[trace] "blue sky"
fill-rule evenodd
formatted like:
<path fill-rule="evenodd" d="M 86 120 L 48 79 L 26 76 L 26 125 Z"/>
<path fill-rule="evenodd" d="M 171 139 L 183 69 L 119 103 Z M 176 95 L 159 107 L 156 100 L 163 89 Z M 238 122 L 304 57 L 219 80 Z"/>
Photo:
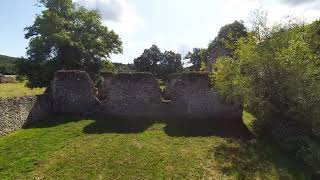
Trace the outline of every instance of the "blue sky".
<path fill-rule="evenodd" d="M 211 0 L 108 0 L 73 0 L 90 9 L 98 9 L 102 12 L 104 24 L 118 33 L 123 40 L 124 53 L 120 55 L 116 55 L 112 56 L 112 61 L 118 62 L 129 63 L 135 58 L 141 54 L 144 49 L 149 48 L 152 44 L 156 44 L 163 50 L 170 50 L 184 54 L 193 47 L 206 47 L 210 40 L 214 39 L 221 27 L 226 24 L 231 23 L 235 20 L 243 20 L 249 25 L 248 21 L 251 11 L 261 6 L 268 11 L 269 20 L 271 24 L 281 21 L 282 18 L 288 15 L 294 16 L 305 20 L 310 21 L 320 18 L 320 0 Z M 25 55 L 28 40 L 24 39 L 24 33 L 23 28 L 33 23 L 36 14 L 41 13 L 41 9 L 35 6 L 38 2 L 35 0 L 1 0 L 0 5 L 0 20 L 1 24 L 0 43 L 0 54 L 2 54 L 19 57 Z"/>

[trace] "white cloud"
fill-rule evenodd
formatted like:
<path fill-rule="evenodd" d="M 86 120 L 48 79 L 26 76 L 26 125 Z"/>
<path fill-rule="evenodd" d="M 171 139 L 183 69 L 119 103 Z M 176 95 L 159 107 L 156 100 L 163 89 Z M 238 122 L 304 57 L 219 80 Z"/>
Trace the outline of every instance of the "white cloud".
<path fill-rule="evenodd" d="M 282 2 L 291 6 L 297 6 L 307 4 L 311 5 L 309 4 L 318 4 L 319 6 L 319 0 L 282 0 Z"/>
<path fill-rule="evenodd" d="M 300 0 L 285 0 L 288 2 L 286 3 L 280 3 L 272 4 L 274 5 L 268 7 L 268 13 L 269 17 L 272 22 L 278 22 L 282 20 L 285 20 L 285 17 L 288 16 L 293 17 L 306 22 L 311 22 L 319 18 L 320 16 L 320 1 L 310 0 L 298 1 Z M 315 5 L 318 4 L 318 6 Z"/>
<path fill-rule="evenodd" d="M 100 11 L 103 19 L 104 24 L 114 30 L 122 36 L 126 36 L 131 33 L 136 32 L 142 29 L 144 25 L 144 21 L 137 13 L 132 5 L 126 0 L 73 0 L 77 3 L 90 9 L 96 9 Z"/>
<path fill-rule="evenodd" d="M 311 22 L 315 20 L 320 18 L 320 0 L 246 0 L 247 4 L 242 6 L 250 7 L 245 9 L 244 13 L 247 14 L 244 19 L 247 27 L 250 27 L 250 12 L 259 8 L 261 8 L 267 12 L 268 20 L 268 25 L 271 26 L 283 22 L 287 22 L 291 18 L 299 20 L 297 21 Z M 239 13 L 235 13 L 236 15 Z"/>
<path fill-rule="evenodd" d="M 184 55 L 190 50 L 195 47 L 206 47 L 210 40 L 213 40 L 221 27 L 236 20 L 243 20 L 247 23 L 251 11 L 261 6 L 268 11 L 269 25 L 280 22 L 285 17 L 289 15 L 303 19 L 310 22 L 320 17 L 320 0 L 241 0 L 215 1 L 207 0 L 201 3 L 191 0 L 176 0 L 172 1 L 168 0 L 136 1 L 124 0 L 73 0 L 90 9 L 97 9 L 102 13 L 103 21 L 108 27 L 113 29 L 121 36 L 123 43 L 124 53 L 119 55 L 113 55 L 112 60 L 116 62 L 130 63 L 135 58 L 142 54 L 144 49 L 149 48 L 154 44 L 158 45 L 161 51 L 170 50 Z M 142 19 L 138 14 L 133 5 L 139 6 L 145 15 Z M 133 33 L 138 32 L 143 29 L 143 33 Z M 182 18 L 189 19 L 188 23 Z M 157 7 L 163 11 L 156 11 Z M 167 27 L 171 24 L 172 29 Z M 169 1 L 171 6 L 167 5 Z M 144 28 L 144 22 L 147 26 Z"/>
<path fill-rule="evenodd" d="M 134 58 L 138 57 L 143 53 L 144 49 L 150 48 L 154 43 L 155 42 L 149 41 L 131 41 L 130 39 L 126 39 L 125 41 L 124 39 L 123 50 L 124 50 L 123 54 L 121 54 L 113 55 L 111 58 L 113 62 L 125 63 L 125 64 L 133 62 Z"/>
<path fill-rule="evenodd" d="M 188 52 L 192 50 L 193 47 L 189 45 L 183 44 L 182 44 L 178 46 L 177 52 L 181 54 L 183 58 L 185 56 L 186 56 Z"/>

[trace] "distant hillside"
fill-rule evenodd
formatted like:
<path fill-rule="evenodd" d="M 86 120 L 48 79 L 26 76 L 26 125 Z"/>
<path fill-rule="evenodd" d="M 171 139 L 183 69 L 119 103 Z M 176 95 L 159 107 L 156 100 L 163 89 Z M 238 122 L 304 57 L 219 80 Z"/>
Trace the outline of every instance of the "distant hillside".
<path fill-rule="evenodd" d="M 13 57 L 2 55 L 0 55 L 0 74 L 5 74 L 9 75 L 16 74 L 15 62 L 20 58 Z"/>
<path fill-rule="evenodd" d="M 7 56 L 5 55 L 0 55 L 0 62 L 9 62 L 9 63 L 18 59 L 19 59 L 19 58 Z"/>

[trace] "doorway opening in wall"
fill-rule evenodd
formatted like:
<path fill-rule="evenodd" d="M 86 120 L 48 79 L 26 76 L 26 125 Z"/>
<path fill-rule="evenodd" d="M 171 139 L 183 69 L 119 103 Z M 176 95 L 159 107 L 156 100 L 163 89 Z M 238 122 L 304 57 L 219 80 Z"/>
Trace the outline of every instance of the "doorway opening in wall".
<path fill-rule="evenodd" d="M 158 84 L 160 88 L 161 95 L 160 99 L 161 97 L 161 102 L 165 103 L 169 103 L 168 104 L 172 102 L 171 94 L 170 93 L 167 87 L 168 86 L 166 81 L 165 83 L 165 81 L 161 79 L 157 79 Z"/>

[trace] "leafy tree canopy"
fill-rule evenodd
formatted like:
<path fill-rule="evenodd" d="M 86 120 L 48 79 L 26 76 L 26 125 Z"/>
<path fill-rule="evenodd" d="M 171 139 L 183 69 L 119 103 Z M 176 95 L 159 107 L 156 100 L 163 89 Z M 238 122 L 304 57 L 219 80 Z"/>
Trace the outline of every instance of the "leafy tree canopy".
<path fill-rule="evenodd" d="M 163 53 L 163 57 L 160 62 L 158 72 L 159 77 L 165 80 L 167 80 L 169 74 L 180 72 L 181 72 L 183 68 L 182 63 L 182 58 L 180 54 L 175 53 L 171 51 L 166 51 Z"/>
<path fill-rule="evenodd" d="M 208 53 L 207 49 L 198 48 L 194 48 L 192 52 L 188 52 L 188 53 L 185 58 L 186 59 L 188 59 L 190 64 L 192 64 L 192 67 L 191 65 L 190 70 L 195 71 L 199 71 L 203 65 L 203 64 L 207 63 L 208 59 Z"/>
<path fill-rule="evenodd" d="M 88 10 L 72 2 L 72 0 L 39 0 L 39 3 L 46 8 L 41 15 L 37 16 L 34 24 L 26 28 L 25 38 L 30 40 L 29 46 L 27 52 L 28 59 L 19 63 L 19 73 L 26 76 L 29 82 L 27 85 L 30 87 L 44 87 L 48 85 L 52 79 L 54 72 L 60 69 L 74 69 L 87 71 L 95 81 L 100 70 L 104 68 L 104 61 L 113 53 L 122 53 L 122 43 L 119 37 L 115 32 L 111 31 L 101 23 L 101 16 L 99 12 L 94 10 Z"/>
<path fill-rule="evenodd" d="M 248 30 L 244 25 L 242 21 L 234 21 L 233 23 L 225 25 L 220 30 L 217 36 L 214 40 L 210 42 L 207 48 L 202 49 L 198 48 L 194 48 L 193 51 L 188 53 L 185 59 L 189 59 L 189 61 L 192 65 L 189 69 L 193 71 L 205 70 L 212 71 L 212 66 L 215 62 L 218 57 L 233 57 L 237 42 L 241 38 L 248 36 Z M 206 63 L 206 68 L 201 68 L 201 64 L 202 66 Z"/>
<path fill-rule="evenodd" d="M 159 48 L 155 45 L 152 45 L 152 47 L 148 49 L 145 49 L 142 55 L 134 60 L 134 64 L 138 72 L 150 72 L 154 74 L 156 74 L 158 69 L 158 65 L 163 57 L 163 55 Z"/>
<path fill-rule="evenodd" d="M 135 59 L 134 60 L 134 64 L 137 71 L 142 72 L 150 72 L 154 74 L 157 78 L 166 79 L 169 74 L 178 72 L 182 70 L 182 58 L 180 54 L 177 54 L 171 51 L 167 51 L 164 53 L 161 52 L 159 48 L 155 45 L 154 44 L 151 48 L 144 50 L 143 54 L 139 57 Z"/>
<path fill-rule="evenodd" d="M 135 68 L 134 64 L 127 64 L 117 63 L 113 63 L 115 66 L 117 72 L 134 72 L 136 71 Z"/>
<path fill-rule="evenodd" d="M 223 56 L 227 56 L 232 57 L 234 52 L 235 46 L 238 40 L 243 37 L 246 37 L 248 32 L 242 21 L 236 21 L 234 22 L 226 25 L 221 28 L 219 32 L 217 37 L 209 44 L 208 49 L 209 54 L 210 58 L 214 60 L 219 57 Z"/>
<path fill-rule="evenodd" d="M 219 93 L 228 99 L 240 99 L 244 104 L 244 108 L 258 118 L 254 123 L 255 130 L 260 137 L 268 138 L 277 143 L 280 147 L 288 152 L 314 169 L 320 169 L 320 158 L 317 146 L 320 136 L 320 112 L 319 108 L 320 100 L 320 64 L 319 47 L 320 37 L 319 33 L 320 21 L 316 21 L 311 24 L 292 24 L 278 25 L 270 29 L 264 28 L 263 33 L 254 31 L 247 36 L 249 37 L 242 38 L 238 41 L 233 57 L 223 57 L 218 59 L 214 67 L 214 71 L 212 77 L 215 87 Z"/>
<path fill-rule="evenodd" d="M 215 71 L 213 75 L 215 86 L 220 93 L 227 98 L 240 97 L 245 104 L 245 108 L 256 116 L 262 124 L 266 125 L 275 120 L 288 120 L 302 123 L 316 136 L 320 137 L 320 112 L 318 106 L 320 102 L 320 95 L 319 91 L 320 85 L 320 78 L 319 80 L 320 71 L 319 40 L 320 40 L 319 31 L 320 23 L 317 21 L 309 25 L 279 26 L 269 31 L 269 36 L 261 41 L 254 32 L 247 37 L 239 40 L 233 58 L 219 58 L 215 66 Z"/>

